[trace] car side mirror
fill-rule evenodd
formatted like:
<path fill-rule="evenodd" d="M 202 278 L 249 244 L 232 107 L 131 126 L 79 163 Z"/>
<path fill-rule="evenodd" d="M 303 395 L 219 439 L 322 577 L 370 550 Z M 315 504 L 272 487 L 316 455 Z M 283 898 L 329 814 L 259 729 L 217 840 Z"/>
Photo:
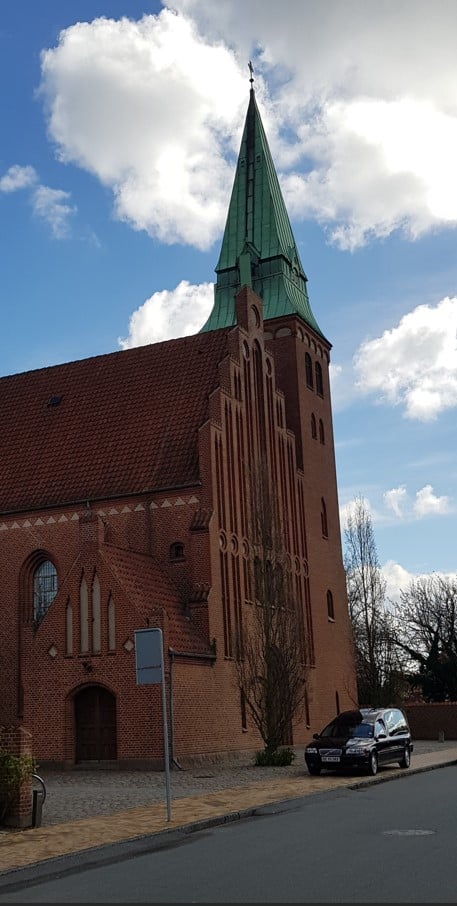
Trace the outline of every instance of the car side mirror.
<path fill-rule="evenodd" d="M 377 734 L 377 739 L 383 739 L 387 738 L 387 734 L 384 732 L 382 731 Z"/>
<path fill-rule="evenodd" d="M 319 734 L 318 733 L 314 733 L 313 735 L 313 739 L 317 739 L 319 738 Z"/>

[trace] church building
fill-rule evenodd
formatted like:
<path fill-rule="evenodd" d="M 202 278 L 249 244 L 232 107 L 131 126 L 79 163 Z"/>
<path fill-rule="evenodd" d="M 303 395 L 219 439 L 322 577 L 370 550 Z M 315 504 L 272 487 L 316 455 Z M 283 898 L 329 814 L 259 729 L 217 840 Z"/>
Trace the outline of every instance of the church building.
<path fill-rule="evenodd" d="M 136 682 L 135 632 L 149 627 L 162 629 L 171 757 L 179 764 L 257 750 L 263 746 L 240 694 L 235 661 L 247 616 L 256 606 L 252 522 L 253 478 L 256 462 L 265 463 L 281 519 L 288 566 L 306 653 L 306 696 L 285 743 L 301 746 L 338 712 L 358 704 L 342 555 L 329 378 L 330 343 L 318 325 L 309 303 L 307 284 L 252 87 L 219 260 L 212 313 L 198 334 L 5 377 L 0 380 L 0 545 L 1 597 L 0 648 L 0 726 L 20 725 L 31 732 L 33 752 L 39 763 L 60 766 L 113 763 L 121 767 L 162 766 L 164 749 L 161 685 L 141 685 Z"/>

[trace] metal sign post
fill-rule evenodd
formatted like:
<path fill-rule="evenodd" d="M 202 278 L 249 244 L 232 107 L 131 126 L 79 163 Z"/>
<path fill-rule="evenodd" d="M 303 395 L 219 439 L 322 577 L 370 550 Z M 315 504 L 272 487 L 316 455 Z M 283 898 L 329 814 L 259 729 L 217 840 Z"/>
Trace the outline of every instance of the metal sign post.
<path fill-rule="evenodd" d="M 162 703 L 165 771 L 166 786 L 167 820 L 171 821 L 170 786 L 170 773 L 168 739 L 167 709 L 164 666 L 162 629 L 158 628 L 149 628 L 135 631 L 135 646 L 136 680 L 137 684 L 156 684 L 161 683 L 162 689 Z"/>

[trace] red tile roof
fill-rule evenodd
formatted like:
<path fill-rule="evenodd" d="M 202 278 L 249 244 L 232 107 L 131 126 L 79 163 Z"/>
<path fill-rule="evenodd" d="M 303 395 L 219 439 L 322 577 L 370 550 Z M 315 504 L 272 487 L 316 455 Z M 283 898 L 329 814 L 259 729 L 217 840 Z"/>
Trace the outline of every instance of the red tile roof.
<path fill-rule="evenodd" d="M 208 643 L 203 640 L 185 614 L 171 581 L 152 557 L 118 548 L 112 545 L 104 545 L 100 551 L 100 555 L 124 591 L 128 600 L 144 620 L 145 627 L 147 617 L 161 609 L 167 613 L 168 636 L 164 643 L 177 651 L 204 655 L 212 653 Z"/>
<path fill-rule="evenodd" d="M 227 331 L 220 330 L 0 378 L 0 512 L 5 513 L 81 501 L 132 494 L 149 490 L 184 485 L 197 481 L 199 476 L 197 441 L 199 427 L 206 421 L 208 396 L 218 383 L 217 365 L 227 353 Z"/>

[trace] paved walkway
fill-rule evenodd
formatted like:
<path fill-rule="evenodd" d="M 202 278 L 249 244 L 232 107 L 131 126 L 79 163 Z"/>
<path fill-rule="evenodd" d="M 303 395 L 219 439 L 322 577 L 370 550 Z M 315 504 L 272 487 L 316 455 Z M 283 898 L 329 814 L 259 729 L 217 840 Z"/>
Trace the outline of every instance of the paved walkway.
<path fill-rule="evenodd" d="M 47 785 L 47 797 L 43 811 L 42 826 L 24 831 L 0 831 L 0 877 L 16 869 L 39 864 L 62 856 L 89 851 L 102 851 L 98 848 L 125 841 L 138 840 L 180 829 L 187 832 L 247 816 L 263 806 L 345 786 L 354 788 L 363 784 L 378 783 L 412 773 L 457 763 L 457 743 L 439 743 L 416 741 L 409 771 L 401 770 L 396 765 L 383 767 L 375 777 L 325 774 L 315 778 L 308 775 L 303 759 L 303 750 L 298 750 L 295 764 L 285 768 L 256 768 L 246 762 L 234 763 L 230 766 L 207 765 L 187 771 L 170 771 L 170 816 L 167 807 L 165 774 L 157 772 L 85 771 L 42 773 Z"/>

